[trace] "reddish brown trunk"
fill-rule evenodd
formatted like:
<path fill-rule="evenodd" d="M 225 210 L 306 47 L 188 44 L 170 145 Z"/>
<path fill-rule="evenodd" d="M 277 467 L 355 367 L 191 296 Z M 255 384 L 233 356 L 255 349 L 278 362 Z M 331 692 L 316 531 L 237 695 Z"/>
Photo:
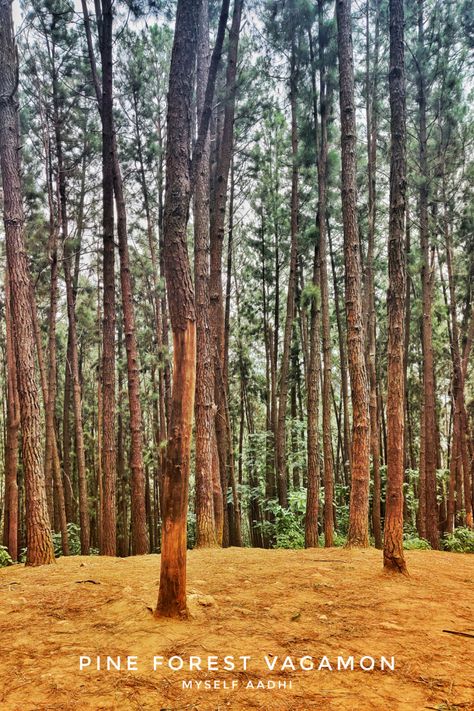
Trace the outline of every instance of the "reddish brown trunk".
<path fill-rule="evenodd" d="M 351 489 L 348 546 L 368 546 L 368 510 L 370 441 L 369 422 L 369 395 L 365 359 L 364 334 L 362 312 L 362 279 L 357 211 L 356 158 L 356 126 L 354 96 L 354 79 L 350 0 L 336 0 L 338 35 L 341 129 L 342 185 L 341 190 L 344 236 L 347 336 L 347 348 L 352 397 L 353 425 L 351 460 Z"/>
<path fill-rule="evenodd" d="M 178 0 L 174 41 L 170 68 L 167 125 L 168 133 L 166 163 L 167 173 L 163 226 L 164 260 L 171 324 L 173 332 L 173 380 L 170 424 L 163 481 L 162 543 L 160 584 L 156 616 L 179 617 L 186 614 L 186 564 L 187 512 L 191 437 L 195 390 L 196 360 L 196 335 L 194 293 L 186 240 L 186 229 L 190 197 L 190 168 L 191 112 L 196 45 L 196 34 L 200 5 L 193 0 Z"/>
<path fill-rule="evenodd" d="M 10 284 L 12 324 L 15 352 L 22 438 L 22 460 L 25 483 L 26 507 L 27 565 L 37 565 L 54 563 L 54 554 L 47 511 L 44 473 L 41 452 L 41 419 L 38 392 L 35 377 L 35 346 L 31 302 L 31 289 L 24 235 L 24 216 L 22 203 L 19 159 L 20 155 L 16 93 L 17 85 L 17 57 L 14 39 L 11 4 L 6 0 L 0 0 L 0 161 L 4 200 L 4 218 L 8 272 Z"/>

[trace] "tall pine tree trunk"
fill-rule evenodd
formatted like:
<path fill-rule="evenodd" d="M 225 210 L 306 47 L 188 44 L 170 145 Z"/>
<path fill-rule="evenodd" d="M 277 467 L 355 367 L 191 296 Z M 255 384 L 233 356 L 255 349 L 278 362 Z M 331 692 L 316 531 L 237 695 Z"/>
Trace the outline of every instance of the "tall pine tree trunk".
<path fill-rule="evenodd" d="M 421 425 L 424 431 L 422 457 L 420 454 L 420 487 L 419 496 L 422 501 L 420 516 L 424 518 L 422 528 L 433 549 L 439 549 L 438 515 L 436 473 L 437 448 L 436 443 L 436 415 L 432 331 L 433 272 L 431 262 L 429 241 L 428 192 L 427 124 L 426 107 L 426 83 L 423 66 L 425 50 L 424 43 L 424 0 L 418 0 L 418 60 L 419 64 L 418 77 L 419 147 L 420 180 L 419 195 L 419 207 L 420 241 L 422 264 L 421 278 L 422 282 L 422 311 L 423 379 L 422 414 Z"/>
<path fill-rule="evenodd" d="M 191 116 L 194 70 L 196 55 L 196 34 L 201 3 L 194 0 L 178 0 L 174 41 L 170 68 L 167 123 L 168 133 L 166 162 L 167 174 L 163 224 L 164 260 L 170 317 L 173 334 L 173 379 L 170 423 L 163 481 L 163 493 L 161 569 L 157 616 L 178 617 L 186 614 L 186 535 L 191 436 L 194 404 L 196 367 L 196 332 L 194 294 L 186 240 L 186 229 L 190 196 L 190 160 Z"/>
<path fill-rule="evenodd" d="M 368 242 L 366 269 L 367 325 L 367 362 L 370 392 L 370 433 L 373 481 L 372 524 L 376 547 L 382 549 L 381 507 L 380 447 L 378 425 L 376 357 L 376 321 L 374 271 L 375 230 L 376 210 L 376 171 L 377 149 L 378 113 L 377 103 L 379 38 L 380 10 L 377 0 L 376 9 L 374 45 L 374 57 L 372 75 L 370 69 L 370 47 L 371 39 L 369 17 L 369 2 L 367 2 L 366 41 L 366 95 L 368 178 Z"/>
<path fill-rule="evenodd" d="M 4 199 L 4 221 L 11 300 L 11 308 L 17 375 L 22 441 L 22 460 L 25 483 L 26 507 L 27 565 L 49 564 L 55 562 L 46 502 L 45 482 L 41 452 L 41 423 L 39 399 L 35 376 L 35 344 L 32 318 L 31 291 L 24 232 L 24 220 L 20 176 L 20 155 L 16 93 L 17 85 L 17 57 L 14 36 L 11 5 L 8 0 L 0 0 L 0 161 Z"/>
<path fill-rule="evenodd" d="M 404 43 L 404 21 L 403 0 L 390 0 L 390 58 L 389 81 L 391 120 L 390 198 L 388 255 L 389 261 L 389 284 L 387 300 L 388 328 L 387 436 L 387 478 L 386 511 L 384 535 L 384 568 L 406 574 L 406 565 L 403 552 L 403 488 L 405 461 L 404 440 L 405 410 L 405 376 L 404 372 L 406 263 L 404 246 L 406 209 L 405 197 L 406 187 L 406 135 Z"/>
<path fill-rule="evenodd" d="M 352 398 L 353 426 L 351 457 L 351 487 L 348 546 L 368 546 L 369 459 L 370 447 L 369 416 L 369 394 L 365 361 L 365 351 L 362 309 L 362 276 L 357 209 L 356 160 L 356 124 L 354 94 L 354 75 L 350 0 L 336 0 L 338 37 L 341 133 L 342 181 L 341 189 L 344 241 L 346 314 L 347 318 L 347 349 Z"/>
<path fill-rule="evenodd" d="M 298 231 L 299 191 L 297 101 L 298 73 L 298 64 L 296 38 L 293 34 L 292 43 L 290 73 L 291 136 L 292 156 L 291 220 L 290 269 L 287 296 L 287 306 L 283 340 L 283 350 L 281 360 L 278 405 L 278 415 L 276 437 L 276 459 L 277 485 L 279 502 L 282 507 L 288 507 L 286 448 L 286 418 L 287 400 L 289 385 L 289 368 L 291 340 L 295 310 L 295 297 L 297 274 L 298 246 Z"/>
<path fill-rule="evenodd" d="M 208 132 L 203 148 L 200 170 L 196 177 L 194 204 L 194 236 L 195 242 L 194 275 L 196 298 L 196 327 L 197 349 L 195 406 L 195 466 L 196 488 L 196 547 L 210 547 L 221 541 L 221 525 L 215 528 L 215 512 L 221 519 L 223 515 L 223 506 L 222 497 L 215 502 L 213 496 L 214 480 L 218 479 L 218 472 L 214 472 L 214 467 L 217 463 L 213 456 L 213 440 L 215 436 L 214 373 L 214 362 L 210 329 L 209 267 L 209 180 L 210 141 Z M 209 9 L 207 0 L 202 0 L 199 21 L 197 49 L 197 83 L 196 100 L 198 122 L 203 109 L 206 85 L 209 69 Z"/>
<path fill-rule="evenodd" d="M 113 148 L 113 101 L 112 97 L 113 79 L 112 38 L 112 0 L 102 0 L 101 37 L 102 83 L 102 177 L 103 203 L 103 328 L 102 351 L 102 452 L 103 496 L 101 504 L 102 514 L 102 543 L 101 554 L 116 556 L 116 457 L 115 424 L 115 264 L 114 229 Z"/>
<path fill-rule="evenodd" d="M 238 51 L 242 10 L 244 0 L 235 0 L 231 29 L 229 35 L 228 61 L 226 79 L 224 121 L 217 162 L 210 213 L 210 282 L 211 328 L 214 346 L 215 372 L 215 401 L 217 408 L 215 420 L 223 503 L 225 509 L 229 478 L 230 458 L 232 454 L 229 436 L 230 428 L 226 406 L 226 394 L 227 384 L 224 379 L 225 351 L 224 318 L 224 301 L 222 281 L 222 264 L 227 194 L 233 146 L 236 81 Z M 228 522 L 224 521 L 224 543 L 228 543 Z M 240 534 L 233 541 L 234 545 L 241 545 Z M 241 526 L 234 526 L 234 531 Z"/>
<path fill-rule="evenodd" d="M 318 215 L 322 324 L 323 369 L 322 397 L 323 419 L 324 487 L 324 533 L 325 547 L 332 547 L 334 542 L 334 476 L 331 423 L 331 370 L 332 366 L 329 303 L 329 290 L 327 264 L 327 204 L 328 140 L 328 92 L 326 72 L 326 61 L 324 47 L 324 19 L 323 0 L 318 1 L 319 39 L 320 93 L 320 117 L 321 121 L 320 142 L 318 165 Z"/>
<path fill-rule="evenodd" d="M 7 415 L 5 453 L 5 515 L 3 523 L 4 527 L 3 541 L 13 561 L 18 559 L 19 500 L 17 475 L 20 416 L 18 393 L 16 364 L 12 328 L 11 302 L 8 269 L 5 273 L 5 308 L 6 342 L 7 388 Z"/>

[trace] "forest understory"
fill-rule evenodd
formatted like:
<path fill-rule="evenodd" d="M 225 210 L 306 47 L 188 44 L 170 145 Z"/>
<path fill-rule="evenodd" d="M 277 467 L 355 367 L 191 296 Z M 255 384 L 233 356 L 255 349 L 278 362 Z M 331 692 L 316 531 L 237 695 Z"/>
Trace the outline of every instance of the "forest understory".
<path fill-rule="evenodd" d="M 264 550 L 231 548 L 215 550 L 196 550 L 189 552 L 187 589 L 190 618 L 189 623 L 153 618 L 159 574 L 159 556 L 151 555 L 123 559 L 107 557 L 61 557 L 55 566 L 35 568 L 11 567 L 0 571 L 0 633 L 5 651 L 0 659 L 0 708 L 10 711 L 117 709 L 209 711 L 254 709 L 300 711 L 319 708 L 325 711 L 474 710 L 474 670 L 468 661 L 472 656 L 474 639 L 444 631 L 474 634 L 474 593 L 472 583 L 472 560 L 468 555 L 431 551 L 406 551 L 410 577 L 381 572 L 379 552 L 373 549 Z M 221 668 L 224 655 L 251 655 L 245 672 L 237 665 L 236 671 L 172 671 L 166 667 L 167 658 L 179 655 L 185 662 L 192 656 L 218 655 Z M 93 670 L 98 655 L 116 657 L 138 656 L 138 671 Z M 183 680 L 238 681 L 235 689 L 182 689 Z M 381 670 L 378 661 L 373 672 L 359 670 L 357 661 L 366 654 L 376 659 L 395 657 L 395 671 Z M 338 656 L 355 658 L 355 671 L 317 670 L 323 655 L 334 665 Z M 295 663 L 307 654 L 314 658 L 315 670 L 278 670 L 278 665 L 289 655 Z M 291 682 L 291 688 L 246 689 L 249 680 L 255 684 L 275 680 Z M 263 656 L 279 658 L 274 672 L 267 670 Z M 92 665 L 79 672 L 79 656 L 91 656 Z M 163 656 L 165 664 L 153 671 L 153 657 Z"/>

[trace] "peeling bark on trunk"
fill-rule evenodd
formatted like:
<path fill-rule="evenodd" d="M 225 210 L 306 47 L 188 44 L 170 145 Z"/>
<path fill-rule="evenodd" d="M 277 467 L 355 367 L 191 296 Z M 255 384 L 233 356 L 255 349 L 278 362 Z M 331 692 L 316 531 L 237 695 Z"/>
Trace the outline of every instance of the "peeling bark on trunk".
<path fill-rule="evenodd" d="M 191 437 L 195 390 L 196 362 L 196 331 L 194 294 L 186 238 L 186 230 L 190 197 L 190 160 L 191 118 L 194 71 L 196 55 L 196 33 L 201 2 L 193 0 L 178 0 L 175 33 L 170 70 L 167 119 L 168 135 L 166 160 L 167 174 L 163 224 L 164 260 L 170 317 L 173 334 L 173 380 L 170 424 L 163 481 L 163 513 L 160 585 L 156 615 L 167 617 L 186 616 L 186 536 Z"/>

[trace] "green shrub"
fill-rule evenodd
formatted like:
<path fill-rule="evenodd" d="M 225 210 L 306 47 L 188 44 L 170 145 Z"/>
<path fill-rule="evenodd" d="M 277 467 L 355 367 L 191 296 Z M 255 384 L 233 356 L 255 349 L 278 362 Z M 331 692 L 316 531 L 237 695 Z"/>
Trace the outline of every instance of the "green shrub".
<path fill-rule="evenodd" d="M 67 525 L 69 548 L 70 555 L 81 555 L 80 536 L 80 527 L 76 524 L 70 521 Z M 62 555 L 61 536 L 60 532 L 53 532 L 52 535 L 55 557 L 59 557 Z"/>
<path fill-rule="evenodd" d="M 276 548 L 280 548 L 295 549 L 304 548 L 305 539 L 304 528 L 304 520 L 306 508 L 306 492 L 304 488 L 290 492 L 288 495 L 288 508 L 281 507 L 277 500 L 272 500 L 268 501 L 265 508 L 273 513 L 273 522 L 265 521 L 263 527 L 266 533 L 274 540 Z"/>
<path fill-rule="evenodd" d="M 13 562 L 9 553 L 6 547 L 0 545 L 0 568 L 9 566 L 13 564 Z"/>
<path fill-rule="evenodd" d="M 194 548 L 196 541 L 196 533 L 197 535 L 196 526 L 196 516 L 194 512 L 188 510 L 187 519 L 187 548 L 190 549 Z"/>
<path fill-rule="evenodd" d="M 449 534 L 442 539 L 442 545 L 444 549 L 451 552 L 470 553 L 474 553 L 474 531 L 468 528 L 460 527 L 455 529 L 453 534 Z"/>
<path fill-rule="evenodd" d="M 77 523 L 69 522 L 67 526 L 69 549 L 69 555 L 81 555 L 80 527 Z M 61 536 L 60 532 L 53 532 L 52 535 L 55 557 L 62 557 L 62 552 Z M 98 555 L 98 550 L 94 548 L 90 548 L 90 555 Z M 25 549 L 21 559 L 26 559 L 26 549 Z"/>
<path fill-rule="evenodd" d="M 406 550 L 431 550 L 430 543 L 425 539 L 414 536 L 408 534 L 404 534 L 403 548 Z"/>

